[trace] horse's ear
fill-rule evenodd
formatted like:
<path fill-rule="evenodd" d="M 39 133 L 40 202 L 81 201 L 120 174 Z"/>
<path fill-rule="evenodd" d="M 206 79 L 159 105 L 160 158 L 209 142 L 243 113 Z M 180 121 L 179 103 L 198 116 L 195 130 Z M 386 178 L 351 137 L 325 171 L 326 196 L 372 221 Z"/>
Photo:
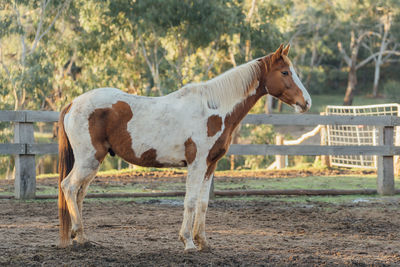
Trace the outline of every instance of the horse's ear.
<path fill-rule="evenodd" d="M 276 50 L 272 56 L 272 62 L 274 62 L 280 59 L 282 55 L 282 53 L 284 46 L 282 43 L 279 48 Z"/>
<path fill-rule="evenodd" d="M 288 44 L 283 50 L 283 52 L 282 50 L 283 55 L 287 56 L 290 50 L 290 44 Z"/>

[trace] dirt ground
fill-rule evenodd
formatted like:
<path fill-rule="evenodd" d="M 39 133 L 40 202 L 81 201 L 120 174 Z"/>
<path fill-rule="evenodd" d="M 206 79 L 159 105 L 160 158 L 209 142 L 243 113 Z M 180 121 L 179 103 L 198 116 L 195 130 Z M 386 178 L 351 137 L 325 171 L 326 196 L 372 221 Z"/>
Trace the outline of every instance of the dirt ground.
<path fill-rule="evenodd" d="M 0 266 L 400 266 L 400 200 L 396 197 L 365 202 L 361 200 L 344 204 L 333 204 L 318 202 L 298 203 L 274 201 L 261 197 L 251 201 L 235 198 L 226 200 L 216 199 L 211 201 L 207 215 L 206 231 L 213 251 L 188 254 L 183 253 L 183 245 L 177 240 L 183 212 L 183 199 L 151 199 L 140 202 L 132 200 L 89 200 L 84 203 L 84 220 L 87 234 L 92 243 L 84 247 L 57 248 L 58 225 L 56 201 L 32 201 L 0 200 Z M 118 182 L 119 178 L 106 180 L 110 182 Z M 54 179 L 48 179 L 48 183 L 53 183 Z M 104 178 L 98 178 L 98 184 Z"/>

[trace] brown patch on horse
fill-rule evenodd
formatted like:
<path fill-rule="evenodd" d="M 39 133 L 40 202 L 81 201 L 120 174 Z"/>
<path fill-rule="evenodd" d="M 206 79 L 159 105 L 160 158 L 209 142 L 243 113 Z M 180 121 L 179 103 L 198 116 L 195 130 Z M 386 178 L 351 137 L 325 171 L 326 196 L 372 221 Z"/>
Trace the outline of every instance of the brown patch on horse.
<path fill-rule="evenodd" d="M 213 173 L 216 167 L 217 163 L 227 152 L 231 143 L 232 134 L 240 122 L 260 98 L 268 92 L 265 89 L 265 78 L 266 66 L 264 60 L 260 60 L 259 63 L 260 71 L 259 84 L 256 90 L 256 93 L 247 97 L 243 102 L 236 105 L 231 113 L 225 117 L 224 122 L 225 127 L 222 133 L 210 150 L 207 159 L 207 165 L 208 167 L 205 175 L 205 179 L 209 179 Z"/>
<path fill-rule="evenodd" d="M 130 163 L 147 167 L 162 167 L 163 165 L 156 160 L 157 156 L 157 153 L 155 149 L 150 149 L 146 151 L 138 158 L 132 148 L 132 140 L 127 128 L 128 122 L 132 119 L 133 115 L 131 108 L 126 102 L 118 101 L 117 103 L 113 104 L 111 108 L 102 108 L 94 110 L 92 114 L 89 117 L 89 131 L 92 143 L 96 151 L 95 157 L 99 162 L 103 161 L 107 153 L 111 151 Z"/>
<path fill-rule="evenodd" d="M 135 157 L 135 158 L 132 160 L 137 162 L 135 164 L 147 167 L 162 167 L 163 165 L 156 160 L 157 156 L 157 151 L 153 148 L 146 151 L 142 154 L 140 158 Z"/>
<path fill-rule="evenodd" d="M 208 137 L 212 137 L 213 136 L 218 132 L 221 130 L 222 126 L 222 119 L 220 116 L 216 115 L 213 115 L 209 117 L 207 123 L 207 133 Z"/>
<path fill-rule="evenodd" d="M 187 164 L 191 164 L 195 159 L 197 152 L 197 147 L 196 145 L 191 138 L 190 138 L 186 140 L 184 144 L 185 148 L 185 156 L 187 163 Z"/>

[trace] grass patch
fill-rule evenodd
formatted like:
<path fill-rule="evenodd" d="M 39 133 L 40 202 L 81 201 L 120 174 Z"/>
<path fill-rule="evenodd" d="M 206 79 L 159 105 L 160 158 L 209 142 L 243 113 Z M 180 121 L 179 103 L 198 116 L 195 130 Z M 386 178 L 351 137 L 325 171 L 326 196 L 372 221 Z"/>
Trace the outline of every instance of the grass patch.
<path fill-rule="evenodd" d="M 221 183 L 217 181 L 215 183 L 216 190 L 235 190 L 241 189 L 245 190 L 256 189 L 269 189 L 273 190 L 294 189 L 339 189 L 337 190 L 346 189 L 376 189 L 376 176 L 371 175 L 369 176 L 343 176 L 316 176 L 292 178 L 280 178 L 258 179 L 250 179 L 235 181 Z"/>
<path fill-rule="evenodd" d="M 89 194 L 104 193 L 144 193 L 157 192 L 180 191 L 185 191 L 185 183 L 160 183 L 156 182 L 154 183 L 142 183 L 123 185 L 101 185 L 101 186 L 94 184 L 90 185 L 88 192 Z M 58 188 L 50 186 L 44 185 L 37 185 L 36 191 L 38 195 L 53 195 L 58 194 Z M 11 189 L 6 191 L 0 192 L 1 195 L 8 195 L 12 193 Z"/>
<path fill-rule="evenodd" d="M 353 176 L 343 175 L 341 176 L 318 176 L 287 178 L 277 178 L 255 179 L 249 178 L 231 179 L 224 181 L 220 181 L 216 178 L 214 185 L 216 190 L 261 190 L 308 189 L 376 189 L 376 176 L 372 175 L 358 176 Z M 115 184 L 110 184 L 102 185 L 92 184 L 89 188 L 88 193 L 135 193 L 154 192 L 177 191 L 185 191 L 185 182 L 152 182 L 148 182 L 134 183 L 125 185 Z M 50 186 L 37 184 L 37 190 L 38 194 L 56 194 L 58 189 Z"/>
<path fill-rule="evenodd" d="M 38 132 L 34 132 L 34 138 L 37 144 L 38 143 L 53 143 L 57 141 L 58 140 L 53 139 L 53 133 L 47 132 L 42 133 Z"/>

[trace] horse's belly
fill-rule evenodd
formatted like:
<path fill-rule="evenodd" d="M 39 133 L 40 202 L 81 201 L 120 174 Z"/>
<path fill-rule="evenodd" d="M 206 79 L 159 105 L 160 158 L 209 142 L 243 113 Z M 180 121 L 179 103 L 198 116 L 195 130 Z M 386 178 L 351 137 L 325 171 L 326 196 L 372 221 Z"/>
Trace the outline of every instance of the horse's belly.
<path fill-rule="evenodd" d="M 187 166 L 187 163 L 185 158 L 184 149 L 183 145 L 177 145 L 173 146 L 167 146 L 158 150 L 157 159 L 160 162 L 166 167 L 182 167 Z"/>
<path fill-rule="evenodd" d="M 145 167 L 182 167 L 187 166 L 187 164 L 183 154 L 176 151 L 171 150 L 170 154 L 166 154 L 165 151 L 155 148 L 150 148 L 146 149 L 143 153 L 139 153 L 135 152 L 135 145 L 133 145 L 133 153 L 116 153 L 129 163 Z"/>

